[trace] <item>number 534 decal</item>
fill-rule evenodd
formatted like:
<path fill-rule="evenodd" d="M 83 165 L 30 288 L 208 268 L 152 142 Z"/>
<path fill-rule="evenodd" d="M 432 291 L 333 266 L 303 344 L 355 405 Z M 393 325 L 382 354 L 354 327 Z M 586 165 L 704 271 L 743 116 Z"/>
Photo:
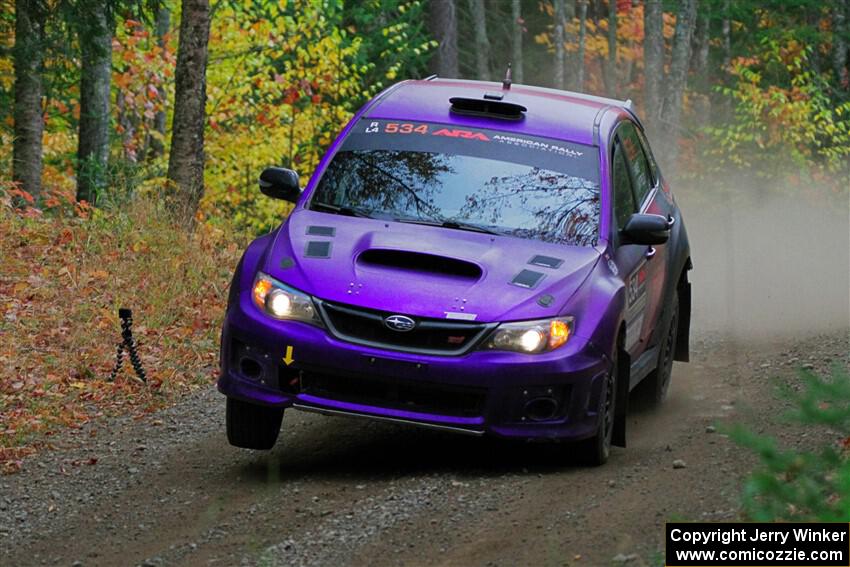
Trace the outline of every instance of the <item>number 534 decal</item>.
<path fill-rule="evenodd" d="M 428 125 L 424 124 L 404 123 L 386 123 L 384 133 L 394 133 L 409 134 L 413 133 L 424 134 L 428 134 Z"/>

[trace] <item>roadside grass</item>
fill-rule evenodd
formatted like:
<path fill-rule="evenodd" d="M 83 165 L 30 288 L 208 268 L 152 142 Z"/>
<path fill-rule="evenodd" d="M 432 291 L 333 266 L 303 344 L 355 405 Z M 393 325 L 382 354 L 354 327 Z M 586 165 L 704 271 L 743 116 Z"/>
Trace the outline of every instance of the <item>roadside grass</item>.
<path fill-rule="evenodd" d="M 35 209 L 15 210 L 9 198 L 0 200 L 0 472 L 11 473 L 21 468 L 23 457 L 50 445 L 51 436 L 63 428 L 77 428 L 96 417 L 123 414 L 139 416 L 171 403 L 179 397 L 213 381 L 217 367 L 218 336 L 230 279 L 245 239 L 202 224 L 191 235 L 173 225 L 162 205 L 149 199 L 137 199 L 120 208 L 91 210 L 85 219 L 68 211 L 42 214 Z M 128 359 L 115 382 L 108 381 L 120 339 L 119 306 L 133 309 L 135 335 L 148 380 L 146 384 L 135 378 Z"/>

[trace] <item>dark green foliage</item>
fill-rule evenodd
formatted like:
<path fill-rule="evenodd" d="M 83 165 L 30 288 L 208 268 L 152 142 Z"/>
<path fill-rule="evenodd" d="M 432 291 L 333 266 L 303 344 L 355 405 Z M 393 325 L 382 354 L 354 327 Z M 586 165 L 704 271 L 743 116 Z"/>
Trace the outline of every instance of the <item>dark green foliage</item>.
<path fill-rule="evenodd" d="M 814 442 L 807 450 L 781 449 L 773 438 L 758 435 L 741 426 L 732 429 L 731 436 L 738 443 L 754 451 L 760 459 L 760 464 L 746 481 L 743 496 L 744 513 L 752 521 L 850 521 L 850 461 L 847 457 L 850 434 L 850 379 L 846 368 L 835 365 L 829 377 L 821 377 L 810 371 L 800 370 L 803 387 L 799 393 L 785 387 L 783 395 L 792 401 L 794 407 L 789 416 L 793 421 L 809 426 L 820 426 L 808 435 Z"/>
<path fill-rule="evenodd" d="M 369 67 L 364 76 L 364 84 L 387 86 L 400 79 L 421 78 L 427 75 L 428 61 L 435 45 L 431 41 L 427 28 L 427 2 L 423 0 L 344 0 L 341 15 L 343 28 L 350 33 L 352 38 L 357 37 L 363 41 L 363 48 L 359 52 L 354 64 Z"/>

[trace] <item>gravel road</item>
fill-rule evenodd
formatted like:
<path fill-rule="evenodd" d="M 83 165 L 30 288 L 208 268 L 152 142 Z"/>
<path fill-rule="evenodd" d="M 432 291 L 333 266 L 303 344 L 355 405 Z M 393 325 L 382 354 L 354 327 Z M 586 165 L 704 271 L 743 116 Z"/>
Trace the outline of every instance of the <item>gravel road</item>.
<path fill-rule="evenodd" d="M 793 368 L 804 365 L 824 370 L 834 360 L 847 364 L 850 350 L 846 333 L 795 340 L 732 345 L 709 337 L 695 341 L 692 364 L 676 364 L 670 400 L 660 410 L 635 413 L 629 421 L 629 448 L 614 449 L 610 463 L 601 468 L 581 468 L 564 461 L 552 446 L 508 443 L 365 421 L 287 411 L 281 440 L 270 453 L 240 451 L 229 446 L 224 438 L 224 399 L 211 387 L 166 410 L 140 420 L 104 420 L 59 436 L 56 449 L 28 460 L 20 474 L 0 478 L 0 565 L 392 565 L 660 565 L 663 549 L 663 524 L 667 519 L 722 520 L 736 517 L 741 478 L 754 461 L 722 434 L 723 423 L 744 422 L 760 432 L 771 432 L 788 444 L 805 442 L 805 434 L 778 419 L 784 404 L 774 395 L 777 382 L 795 381 Z"/>

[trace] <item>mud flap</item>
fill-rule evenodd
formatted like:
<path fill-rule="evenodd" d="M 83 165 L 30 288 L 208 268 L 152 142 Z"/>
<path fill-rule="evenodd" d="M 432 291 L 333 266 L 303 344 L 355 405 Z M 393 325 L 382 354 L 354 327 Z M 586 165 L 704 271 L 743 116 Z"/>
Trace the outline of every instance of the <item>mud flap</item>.
<path fill-rule="evenodd" d="M 612 435 L 612 445 L 625 448 L 626 446 L 626 423 L 630 389 L 629 386 L 630 382 L 629 377 L 631 362 L 629 354 L 622 348 L 617 356 L 618 362 L 616 392 L 616 403 L 614 421 Z"/>
<path fill-rule="evenodd" d="M 689 335 L 691 312 L 691 284 L 686 281 L 679 285 L 678 289 L 679 299 L 679 319 L 677 333 L 677 339 L 674 354 L 674 360 L 684 362 L 689 362 Z"/>

